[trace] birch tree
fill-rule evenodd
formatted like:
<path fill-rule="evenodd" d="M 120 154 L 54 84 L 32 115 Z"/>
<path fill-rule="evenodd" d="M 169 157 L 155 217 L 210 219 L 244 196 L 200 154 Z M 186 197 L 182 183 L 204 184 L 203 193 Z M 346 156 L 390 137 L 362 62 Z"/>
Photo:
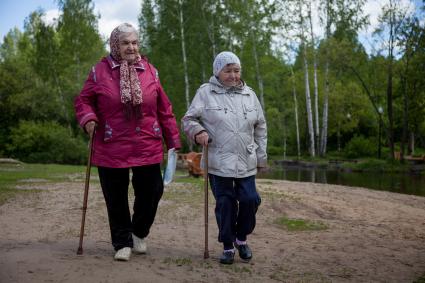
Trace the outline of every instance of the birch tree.
<path fill-rule="evenodd" d="M 297 155 L 298 159 L 299 159 L 301 155 L 300 144 L 299 123 L 298 118 L 298 104 L 296 90 L 295 81 L 295 77 L 294 72 L 292 67 L 290 67 L 291 72 L 291 76 L 292 94 L 294 103 L 294 107 L 295 127 L 296 133 L 297 151 Z"/>
<path fill-rule="evenodd" d="M 308 19 L 310 24 L 311 48 L 313 56 L 313 72 L 314 94 L 314 125 L 315 139 L 315 143 L 317 147 L 317 152 L 320 152 L 319 147 L 320 143 L 319 142 L 320 129 L 319 124 L 319 109 L 318 105 L 319 99 L 319 95 L 317 75 L 318 68 L 317 64 L 316 51 L 315 37 L 313 29 L 312 8 L 312 0 L 310 0 L 309 3 Z"/>
<path fill-rule="evenodd" d="M 309 153 L 311 157 L 315 157 L 315 138 L 313 122 L 313 117 L 312 112 L 310 91 L 309 76 L 309 70 L 307 56 L 307 47 L 306 40 L 304 32 L 304 26 L 305 24 L 303 12 L 302 1 L 298 1 L 299 17 L 300 33 L 299 37 L 301 42 L 300 45 L 300 49 L 302 53 L 302 57 L 304 72 L 304 82 L 306 101 L 306 109 L 308 129 L 309 145 Z"/>
<path fill-rule="evenodd" d="M 269 50 L 271 36 L 276 23 L 271 15 L 273 13 L 275 4 L 262 0 L 258 1 L 254 0 L 242 0 L 228 6 L 235 12 L 233 12 L 240 20 L 240 24 L 235 23 L 232 27 L 233 32 L 237 35 L 238 41 L 242 44 L 244 49 L 243 52 L 249 52 L 250 56 L 253 60 L 253 66 L 258 89 L 258 94 L 261 105 L 265 110 L 264 88 L 264 84 L 262 72 L 261 59 L 265 54 L 265 50 Z M 245 62 L 251 62 L 251 60 L 247 60 L 244 56 Z M 247 7 L 241 10 L 241 6 Z"/>
<path fill-rule="evenodd" d="M 363 0 L 324 0 L 320 2 L 321 10 L 320 8 L 321 14 L 320 18 L 321 22 L 325 27 L 324 42 L 323 46 L 324 60 L 324 87 L 322 113 L 322 125 L 320 133 L 320 137 L 319 156 L 325 156 L 327 151 L 327 144 L 329 124 L 329 112 L 329 99 L 331 83 L 330 78 L 330 60 L 331 62 L 330 54 L 334 51 L 331 49 L 344 49 L 337 43 L 345 40 L 352 41 L 356 38 L 357 31 L 366 24 L 366 17 L 362 15 L 363 8 L 365 1 Z M 338 66 L 346 64 L 344 61 L 341 65 L 341 60 L 351 61 L 341 55 L 338 60 L 333 63 L 334 72 L 341 72 Z M 334 30 L 331 29 L 334 25 Z"/>
<path fill-rule="evenodd" d="M 323 98 L 322 119 L 322 127 L 320 135 L 319 156 L 326 156 L 327 146 L 328 125 L 329 93 L 329 83 L 330 85 L 329 78 L 329 47 L 325 48 L 325 68 L 324 77 L 325 85 Z M 330 0 L 325 0 L 324 11 L 324 16 L 325 20 L 321 19 L 323 23 L 326 22 L 325 29 L 325 42 L 330 41 L 331 25 L 331 11 L 330 4 L 331 6 Z"/>
<path fill-rule="evenodd" d="M 180 28 L 181 44 L 182 56 L 184 71 L 185 92 L 186 106 L 188 110 L 190 105 L 189 88 L 189 77 L 187 63 L 186 47 L 185 38 L 184 18 L 183 13 L 183 1 L 179 0 L 179 18 Z"/>

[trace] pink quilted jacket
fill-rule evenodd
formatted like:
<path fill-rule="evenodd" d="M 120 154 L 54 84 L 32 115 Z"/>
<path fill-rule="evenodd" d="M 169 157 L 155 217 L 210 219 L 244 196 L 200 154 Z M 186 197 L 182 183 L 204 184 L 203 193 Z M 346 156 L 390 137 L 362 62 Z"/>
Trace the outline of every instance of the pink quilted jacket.
<path fill-rule="evenodd" d="M 120 98 L 119 83 L 119 64 L 109 56 L 104 58 L 92 68 L 81 92 L 75 99 L 75 108 L 77 120 L 82 128 L 90 120 L 96 121 L 98 125 L 94 139 L 94 149 L 92 155 L 92 163 L 97 166 L 121 168 L 153 164 L 163 162 L 163 139 L 168 149 L 173 148 L 179 149 L 181 146 L 180 139 L 175 117 L 173 113 L 171 104 L 160 83 L 156 69 L 144 58 L 136 67 L 139 77 L 143 94 L 143 101 L 141 105 L 143 116 L 137 120 L 134 115 L 128 120 L 125 116 Z"/>

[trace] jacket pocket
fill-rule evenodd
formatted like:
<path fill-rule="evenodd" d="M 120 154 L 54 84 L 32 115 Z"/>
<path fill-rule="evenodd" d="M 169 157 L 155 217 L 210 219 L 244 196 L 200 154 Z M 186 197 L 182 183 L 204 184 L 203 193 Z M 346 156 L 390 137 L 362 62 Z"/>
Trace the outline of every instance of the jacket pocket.
<path fill-rule="evenodd" d="M 250 124 L 254 124 L 257 120 L 257 114 L 258 110 L 256 106 L 248 104 L 243 104 L 243 106 L 244 118 L 250 122 Z"/>
<path fill-rule="evenodd" d="M 119 141 L 124 139 L 128 139 L 129 135 L 129 126 L 124 124 L 119 124 L 113 119 L 106 121 L 105 122 L 103 126 L 103 140 L 105 143 L 109 143 Z"/>
<path fill-rule="evenodd" d="M 222 112 L 224 108 L 222 106 L 216 105 L 208 105 L 205 107 L 205 111 L 206 115 L 212 116 L 217 115 L 217 114 Z"/>

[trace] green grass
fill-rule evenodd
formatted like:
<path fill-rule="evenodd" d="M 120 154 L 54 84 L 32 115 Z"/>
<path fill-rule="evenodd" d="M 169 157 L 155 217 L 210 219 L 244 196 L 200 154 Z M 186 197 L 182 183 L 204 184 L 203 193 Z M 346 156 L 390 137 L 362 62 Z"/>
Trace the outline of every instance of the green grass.
<path fill-rule="evenodd" d="M 325 230 L 329 228 L 324 224 L 324 223 L 316 221 L 312 221 L 303 219 L 292 219 L 285 217 L 281 217 L 277 219 L 276 218 L 275 222 L 278 226 L 286 228 L 289 231 L 310 231 Z"/>
<path fill-rule="evenodd" d="M 31 182 L 37 182 L 38 184 L 56 182 L 71 181 L 76 179 L 80 180 L 85 178 L 85 166 L 64 165 L 52 164 L 30 164 L 21 163 L 17 164 L 0 164 L 0 205 L 4 203 L 18 193 L 22 193 L 26 191 L 16 189 L 17 184 L 23 184 L 27 179 Z M 92 170 L 91 174 L 97 174 L 96 170 Z"/>
<path fill-rule="evenodd" d="M 189 258 L 176 258 L 166 257 L 163 261 L 163 263 L 167 264 L 171 264 L 179 266 L 190 265 L 192 265 L 192 260 Z"/>
<path fill-rule="evenodd" d="M 184 175 L 176 175 L 173 181 L 177 183 L 184 183 L 199 184 L 203 184 L 203 177 L 195 177 Z"/>

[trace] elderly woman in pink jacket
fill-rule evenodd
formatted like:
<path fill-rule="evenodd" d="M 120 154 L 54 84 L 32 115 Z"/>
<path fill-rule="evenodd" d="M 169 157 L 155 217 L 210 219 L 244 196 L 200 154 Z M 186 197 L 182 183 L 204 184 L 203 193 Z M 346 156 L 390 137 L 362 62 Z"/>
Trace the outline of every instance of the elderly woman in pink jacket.
<path fill-rule="evenodd" d="M 148 62 L 147 58 L 139 54 L 138 31 L 127 23 L 118 26 L 112 31 L 110 39 L 110 53 L 93 67 L 80 94 L 75 98 L 75 110 L 78 121 L 82 128 L 90 135 L 94 134 L 94 144 L 92 156 L 92 163 L 97 166 L 101 185 L 107 208 L 112 241 L 116 253 L 114 257 L 117 260 L 129 261 L 132 250 L 136 253 L 146 253 L 145 240 L 154 221 L 159 201 L 163 193 L 163 182 L 159 165 L 163 159 L 163 139 L 168 149 L 179 149 L 181 145 L 176 121 L 171 104 L 160 83 L 157 70 Z M 134 189 L 135 198 L 132 216 L 128 204 L 128 189 L 131 169 L 132 175 L 131 181 Z"/>

